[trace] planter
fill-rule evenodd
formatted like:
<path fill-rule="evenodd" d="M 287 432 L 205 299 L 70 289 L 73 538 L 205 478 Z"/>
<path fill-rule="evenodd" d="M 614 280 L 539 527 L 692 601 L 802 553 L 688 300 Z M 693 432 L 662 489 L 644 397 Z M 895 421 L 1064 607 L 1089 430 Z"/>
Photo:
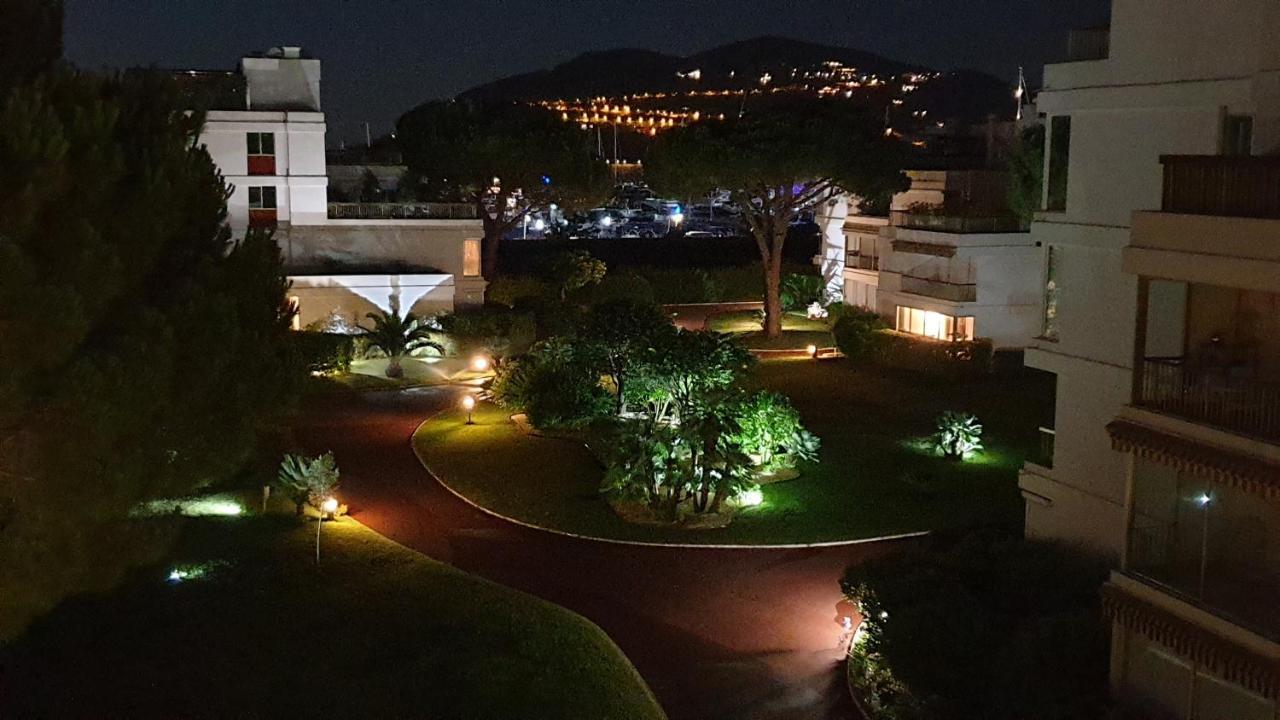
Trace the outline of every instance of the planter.
<path fill-rule="evenodd" d="M 678 509 L 678 518 L 674 521 L 657 515 L 647 504 L 635 501 L 607 498 L 607 502 L 620 519 L 626 522 L 640 525 L 657 526 L 691 530 L 706 530 L 722 528 L 729 525 L 734 515 L 734 508 L 726 504 L 719 513 L 697 513 L 692 510 L 692 500 L 687 500 L 681 503 Z"/>

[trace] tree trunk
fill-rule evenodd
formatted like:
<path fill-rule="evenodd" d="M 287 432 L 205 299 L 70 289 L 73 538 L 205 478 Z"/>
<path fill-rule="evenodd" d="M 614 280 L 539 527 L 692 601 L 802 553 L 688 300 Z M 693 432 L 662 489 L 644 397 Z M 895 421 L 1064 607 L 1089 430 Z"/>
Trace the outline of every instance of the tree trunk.
<path fill-rule="evenodd" d="M 782 331 L 782 309 L 780 296 L 781 286 L 781 263 L 779 254 L 776 258 L 772 255 L 764 263 L 764 308 L 765 314 L 764 331 L 767 338 L 776 338 L 780 336 Z"/>
<path fill-rule="evenodd" d="M 388 366 L 385 371 L 386 376 L 390 378 L 402 378 L 404 373 L 401 363 L 401 356 L 393 356 L 389 358 Z"/>

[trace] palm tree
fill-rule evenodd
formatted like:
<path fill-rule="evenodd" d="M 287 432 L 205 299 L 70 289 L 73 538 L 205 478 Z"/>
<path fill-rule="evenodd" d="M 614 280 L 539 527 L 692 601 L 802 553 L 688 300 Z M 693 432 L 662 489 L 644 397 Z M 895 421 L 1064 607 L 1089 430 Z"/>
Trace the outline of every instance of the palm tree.
<path fill-rule="evenodd" d="M 431 348 L 442 354 L 443 346 L 429 339 L 429 329 L 411 311 L 402 317 L 394 310 L 390 312 L 366 314 L 373 323 L 372 329 L 364 329 L 362 335 L 366 340 L 370 348 L 375 349 L 388 358 L 389 362 L 385 372 L 388 377 L 397 378 L 403 377 L 402 358 L 424 348 Z"/>

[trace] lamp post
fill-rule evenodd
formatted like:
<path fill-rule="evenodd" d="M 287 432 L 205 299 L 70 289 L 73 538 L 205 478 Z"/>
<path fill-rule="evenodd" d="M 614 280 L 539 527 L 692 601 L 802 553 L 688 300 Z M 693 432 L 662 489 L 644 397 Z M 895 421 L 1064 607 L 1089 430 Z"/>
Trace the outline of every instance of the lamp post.
<path fill-rule="evenodd" d="M 462 401 L 462 407 L 466 410 L 467 416 L 466 425 L 474 425 L 473 416 L 473 412 L 475 405 L 475 401 L 474 397 L 470 395 L 465 395 Z"/>
<path fill-rule="evenodd" d="M 320 508 L 321 512 L 317 521 L 316 550 L 316 563 L 320 564 L 320 537 L 322 524 L 326 515 L 332 516 L 338 509 L 338 500 L 331 496 L 322 501 Z"/>

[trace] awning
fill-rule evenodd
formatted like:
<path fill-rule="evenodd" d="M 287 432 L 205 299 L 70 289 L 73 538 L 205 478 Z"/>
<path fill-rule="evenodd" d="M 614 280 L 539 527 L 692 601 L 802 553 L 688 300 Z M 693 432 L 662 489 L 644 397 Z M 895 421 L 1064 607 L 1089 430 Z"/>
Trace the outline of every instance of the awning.
<path fill-rule="evenodd" d="M 1183 437 L 1163 432 L 1127 420 L 1115 420 L 1106 426 L 1111 437 L 1113 450 L 1132 453 L 1137 457 L 1174 467 L 1178 470 L 1206 477 L 1218 482 L 1276 501 L 1280 501 L 1280 466 L 1246 455 L 1214 447 Z"/>
<path fill-rule="evenodd" d="M 1208 671 L 1259 695 L 1275 700 L 1280 700 L 1280 661 L 1263 656 L 1235 644 L 1195 624 L 1151 603 L 1133 596 L 1115 584 L 1105 583 L 1101 590 L 1103 612 L 1108 619 L 1157 643 L 1202 666 Z"/>

